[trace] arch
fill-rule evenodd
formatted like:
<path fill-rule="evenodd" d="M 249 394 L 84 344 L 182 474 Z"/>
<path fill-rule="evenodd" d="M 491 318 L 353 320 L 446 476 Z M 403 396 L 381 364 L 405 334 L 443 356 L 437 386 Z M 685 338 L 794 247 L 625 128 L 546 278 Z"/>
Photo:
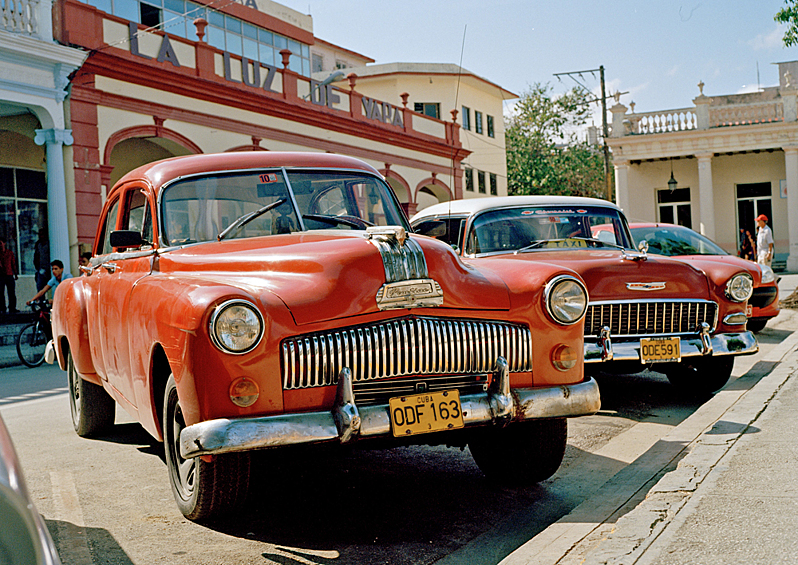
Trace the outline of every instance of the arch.
<path fill-rule="evenodd" d="M 414 195 L 408 182 L 401 175 L 389 168 L 381 169 L 379 171 L 383 176 L 394 191 L 401 204 L 411 203 L 414 202 L 413 197 Z"/>
<path fill-rule="evenodd" d="M 156 120 L 156 125 L 150 126 L 136 126 L 119 130 L 110 136 L 105 146 L 101 170 L 102 176 L 101 183 L 110 188 L 118 179 L 131 170 L 141 165 L 157 160 L 170 157 L 191 154 L 199 154 L 203 153 L 199 146 L 181 134 L 163 127 L 160 120 Z M 119 151 L 123 147 L 127 147 L 129 151 Z"/>
<path fill-rule="evenodd" d="M 436 203 L 449 201 L 453 199 L 452 192 L 448 186 L 433 175 L 433 176 L 420 182 L 416 187 L 414 200 L 418 207 L 418 209 L 422 209 Z"/>

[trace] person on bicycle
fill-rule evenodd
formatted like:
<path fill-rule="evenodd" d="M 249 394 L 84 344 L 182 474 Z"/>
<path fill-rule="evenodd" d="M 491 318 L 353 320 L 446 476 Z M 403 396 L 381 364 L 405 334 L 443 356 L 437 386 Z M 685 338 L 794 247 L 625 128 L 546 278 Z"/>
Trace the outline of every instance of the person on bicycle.
<path fill-rule="evenodd" d="M 46 285 L 29 301 L 25 304 L 29 305 L 33 302 L 43 297 L 51 288 L 55 289 L 61 281 L 72 277 L 72 273 L 64 273 L 64 266 L 61 260 L 53 260 L 51 263 L 52 276 Z"/>

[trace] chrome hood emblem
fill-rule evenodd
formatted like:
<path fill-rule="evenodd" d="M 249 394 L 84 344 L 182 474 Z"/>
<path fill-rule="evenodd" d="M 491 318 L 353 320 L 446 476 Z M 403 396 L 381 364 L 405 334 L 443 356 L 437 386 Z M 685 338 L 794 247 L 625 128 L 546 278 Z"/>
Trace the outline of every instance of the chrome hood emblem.
<path fill-rule="evenodd" d="M 648 283 L 638 282 L 631 282 L 626 284 L 626 289 L 634 291 L 651 291 L 664 290 L 666 287 L 666 282 L 652 282 Z"/>
<path fill-rule="evenodd" d="M 380 252 L 384 264 L 386 282 L 378 291 L 376 297 L 377 306 L 381 310 L 439 306 L 443 304 L 443 292 L 439 284 L 429 277 L 425 258 L 422 247 L 409 236 L 401 226 L 376 226 L 367 228 L 367 238 Z"/>

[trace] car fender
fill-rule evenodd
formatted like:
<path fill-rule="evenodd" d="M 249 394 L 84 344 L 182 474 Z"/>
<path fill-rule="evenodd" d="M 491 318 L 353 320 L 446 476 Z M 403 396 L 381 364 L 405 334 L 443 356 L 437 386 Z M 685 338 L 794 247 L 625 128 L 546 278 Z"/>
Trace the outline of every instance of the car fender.
<path fill-rule="evenodd" d="M 62 370 L 66 370 L 67 349 L 71 352 L 75 368 L 82 377 L 96 384 L 101 384 L 100 378 L 96 373 L 95 367 L 91 354 L 88 329 L 86 296 L 87 290 L 85 286 L 83 277 L 73 277 L 62 281 L 56 288 L 53 300 L 53 307 L 51 316 L 54 344 L 58 363 Z"/>

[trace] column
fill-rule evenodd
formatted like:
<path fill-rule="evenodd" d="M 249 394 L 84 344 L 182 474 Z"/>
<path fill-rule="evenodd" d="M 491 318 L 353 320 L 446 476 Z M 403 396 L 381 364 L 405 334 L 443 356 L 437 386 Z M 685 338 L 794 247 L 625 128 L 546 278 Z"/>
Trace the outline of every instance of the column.
<path fill-rule="evenodd" d="M 48 224 L 51 260 L 58 259 L 62 261 L 67 272 L 71 272 L 68 223 L 63 150 L 63 144 L 71 145 L 73 141 L 71 130 L 61 129 L 37 129 L 34 140 L 37 145 L 46 145 L 46 154 L 48 197 Z"/>
<path fill-rule="evenodd" d="M 616 203 L 627 215 L 630 213 L 629 206 L 628 167 L 628 161 L 616 161 L 614 163 L 615 181 Z"/>
<path fill-rule="evenodd" d="M 789 241 L 789 254 L 786 267 L 788 271 L 794 272 L 798 272 L 798 147 L 784 147 L 786 176 L 787 194 L 788 231 Z"/>
<path fill-rule="evenodd" d="M 714 193 L 712 179 L 712 160 L 713 154 L 696 155 L 698 160 L 699 186 L 699 215 L 700 233 L 711 239 L 715 240 L 715 226 Z"/>

